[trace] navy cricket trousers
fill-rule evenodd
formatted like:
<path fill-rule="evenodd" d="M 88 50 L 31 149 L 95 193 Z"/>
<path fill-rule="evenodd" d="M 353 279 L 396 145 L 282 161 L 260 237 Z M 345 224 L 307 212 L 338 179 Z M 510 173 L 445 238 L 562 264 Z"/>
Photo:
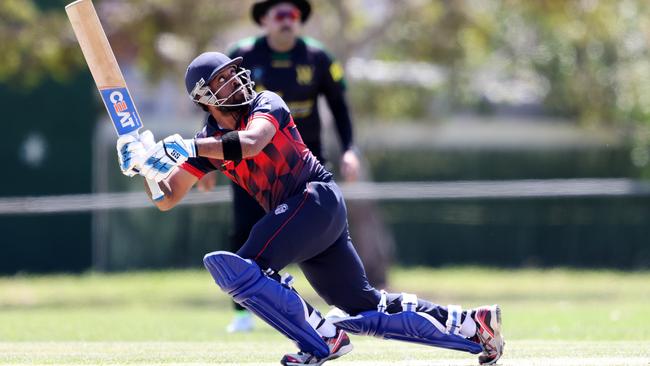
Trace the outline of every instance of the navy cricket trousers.
<path fill-rule="evenodd" d="M 381 296 L 379 292 L 369 284 L 363 265 L 353 246 L 348 229 L 346 208 L 341 191 L 334 181 L 329 182 L 309 182 L 302 194 L 294 196 L 265 215 L 253 228 L 248 239 L 237 253 L 241 257 L 254 260 L 263 270 L 270 269 L 276 273 L 291 263 L 297 263 L 314 289 L 329 305 L 333 305 L 352 315 L 365 311 L 376 310 Z M 447 308 L 419 298 L 416 311 L 425 312 L 445 324 L 448 315 Z M 396 313 L 402 310 L 401 303 L 402 293 L 387 294 L 387 313 Z M 466 316 L 464 312 L 461 321 Z"/>
<path fill-rule="evenodd" d="M 277 272 L 292 263 L 297 263 L 314 289 L 328 304 L 336 306 L 350 314 L 376 309 L 380 296 L 379 292 L 370 285 L 367 279 L 363 265 L 352 244 L 348 229 L 346 208 L 341 191 L 334 181 L 328 182 L 308 182 L 302 194 L 295 195 L 269 212 L 252 228 L 249 238 L 237 252 L 240 257 L 254 260 L 263 270 L 270 269 Z"/>

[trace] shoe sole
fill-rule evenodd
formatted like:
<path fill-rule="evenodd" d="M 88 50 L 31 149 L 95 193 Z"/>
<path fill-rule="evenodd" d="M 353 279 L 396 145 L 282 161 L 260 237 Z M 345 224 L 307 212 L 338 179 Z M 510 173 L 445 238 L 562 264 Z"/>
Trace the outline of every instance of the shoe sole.
<path fill-rule="evenodd" d="M 336 353 L 329 356 L 320 360 L 316 363 L 309 364 L 297 363 L 288 362 L 286 363 L 282 363 L 283 365 L 288 366 L 301 366 L 306 365 L 315 366 L 319 366 L 328 361 L 336 359 L 348 353 L 353 350 L 353 346 L 350 342 L 350 344 L 340 347 L 340 348 Z"/>
<path fill-rule="evenodd" d="M 352 351 L 354 347 L 353 347 L 352 343 L 348 343 L 350 344 L 341 347 L 340 349 L 335 355 L 336 358 L 340 357 Z"/>
<path fill-rule="evenodd" d="M 327 361 L 333 360 L 345 355 L 346 354 L 353 350 L 353 346 L 351 343 L 349 344 L 341 347 L 336 353 L 331 355 L 320 361 L 320 363 L 314 365 L 320 366 L 323 363 Z"/>

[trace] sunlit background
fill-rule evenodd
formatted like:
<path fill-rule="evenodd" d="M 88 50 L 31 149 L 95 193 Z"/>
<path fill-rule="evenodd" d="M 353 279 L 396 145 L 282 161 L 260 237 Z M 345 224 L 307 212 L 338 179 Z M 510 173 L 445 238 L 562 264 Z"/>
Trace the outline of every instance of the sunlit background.
<path fill-rule="evenodd" d="M 644 179 L 650 175 L 650 64 L 648 60 L 650 32 L 650 3 L 643 1 L 516 1 L 335 0 L 313 1 L 314 13 L 302 33 L 317 38 L 344 66 L 357 143 L 364 156 L 367 187 L 347 189 L 349 201 L 372 200 L 364 209 L 376 216 L 373 226 L 397 265 L 474 264 L 501 267 L 581 267 L 638 269 L 650 267 L 650 191 Z M 183 206 L 169 213 L 159 213 L 146 203 L 140 182 L 121 176 L 115 158 L 113 132 L 63 10 L 67 1 L 5 0 L 0 3 L 0 99 L 3 129 L 0 216 L 0 272 L 71 272 L 144 268 L 199 267 L 202 253 L 225 247 L 231 220 L 225 179 L 216 192 L 195 196 L 195 202 L 207 200 L 208 204 Z M 183 87 L 184 68 L 195 55 L 206 50 L 226 51 L 236 40 L 262 32 L 249 20 L 250 1 L 96 0 L 96 6 L 144 122 L 160 138 L 177 131 L 189 138 L 200 126 L 200 113 L 188 100 Z M 340 152 L 328 111 L 324 109 L 327 152 L 333 163 Z M 351 218 L 353 236 L 372 235 L 367 229 Z M 395 183 L 391 198 L 376 183 Z M 403 182 L 423 182 L 415 186 L 399 186 Z"/>
<path fill-rule="evenodd" d="M 503 310 L 507 347 L 500 365 L 647 365 L 650 358 L 650 119 L 650 2 L 642 0 L 312 0 L 313 12 L 302 33 L 318 39 L 343 66 L 357 145 L 364 163 L 362 182 L 341 185 L 348 205 L 351 234 L 372 278 L 388 273 L 384 286 L 391 291 L 407 291 L 440 304 L 461 303 L 465 308 L 498 302 Z M 253 334 L 227 334 L 225 328 L 232 318 L 232 305 L 201 266 L 204 253 L 227 248 L 232 220 L 229 182 L 222 176 L 213 192 L 191 191 L 181 206 L 161 213 L 146 199 L 141 178 L 130 179 L 120 174 L 115 151 L 116 136 L 63 9 L 69 0 L 0 0 L 0 111 L 2 172 L 0 176 L 0 364 L 20 365 L 51 364 L 275 364 L 294 345 L 258 320 Z M 201 126 L 202 114 L 187 98 L 183 80 L 186 64 L 202 51 L 226 51 L 240 39 L 261 34 L 249 16 L 252 0 L 94 0 L 144 124 L 159 139 L 176 132 L 189 139 Z M 355 351 L 333 365 L 475 365 L 474 355 L 353 336 Z M 328 167 L 339 177 L 340 144 L 328 108 L 321 102 Z M 299 292 L 324 313 L 328 310 L 296 268 L 289 266 Z"/>

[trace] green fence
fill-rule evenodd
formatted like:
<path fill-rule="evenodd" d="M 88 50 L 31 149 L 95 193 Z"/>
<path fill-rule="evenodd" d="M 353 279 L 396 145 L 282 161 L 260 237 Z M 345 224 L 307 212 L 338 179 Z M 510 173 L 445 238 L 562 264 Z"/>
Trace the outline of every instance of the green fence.
<path fill-rule="evenodd" d="M 3 158 L 3 170 L 0 186 L 3 196 L 26 196 L 60 194 L 87 193 L 91 191 L 91 144 L 94 122 L 100 107 L 96 100 L 90 75 L 84 75 L 72 80 L 64 85 L 50 80 L 33 91 L 22 92 L 0 84 L 0 100 L 3 106 L 2 117 L 3 141 L 0 148 Z M 13 273 L 19 271 L 78 271 L 86 269 L 91 265 L 91 213 L 70 215 L 16 216 L 0 216 L 0 273 Z"/>
<path fill-rule="evenodd" d="M 551 266 L 633 268 L 650 268 L 650 219 L 650 198 L 603 198 L 480 200 L 389 203 L 381 205 L 396 238 L 396 252 L 400 262 L 406 265 L 432 265 L 471 264 L 497 266 Z"/>

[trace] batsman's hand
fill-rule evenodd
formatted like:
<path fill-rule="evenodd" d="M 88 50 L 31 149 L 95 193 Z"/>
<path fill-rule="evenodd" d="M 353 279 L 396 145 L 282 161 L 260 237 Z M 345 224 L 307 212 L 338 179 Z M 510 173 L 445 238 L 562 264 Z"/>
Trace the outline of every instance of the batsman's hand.
<path fill-rule="evenodd" d="M 149 179 L 159 182 L 168 177 L 175 168 L 185 162 L 189 158 L 198 156 L 194 139 L 183 139 L 179 134 L 174 134 L 160 141 L 148 150 L 143 162 L 140 174 Z"/>
<path fill-rule="evenodd" d="M 116 146 L 120 168 L 123 174 L 129 177 L 133 177 L 139 173 L 142 167 L 142 161 L 143 161 L 148 149 L 155 145 L 155 141 L 152 132 L 147 130 L 140 134 L 138 139 L 132 135 L 124 135 L 118 138 Z"/>
<path fill-rule="evenodd" d="M 154 147 L 156 143 L 153 133 L 149 130 L 146 130 L 139 134 L 139 141 L 143 144 L 145 149 L 148 150 Z"/>

